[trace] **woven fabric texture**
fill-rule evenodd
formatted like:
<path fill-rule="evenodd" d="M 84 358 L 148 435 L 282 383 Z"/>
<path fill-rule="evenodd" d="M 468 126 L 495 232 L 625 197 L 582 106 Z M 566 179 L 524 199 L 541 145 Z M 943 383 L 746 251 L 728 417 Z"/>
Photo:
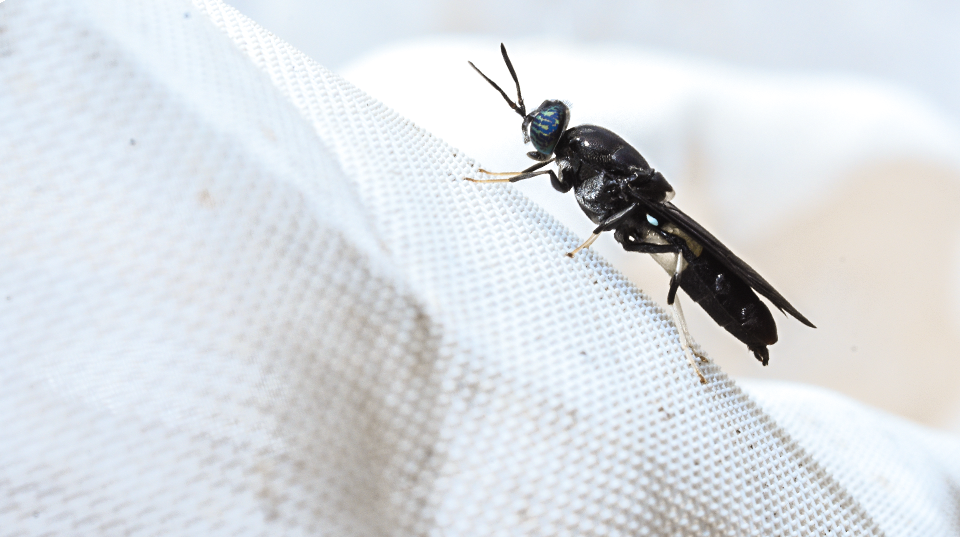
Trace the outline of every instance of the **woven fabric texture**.
<path fill-rule="evenodd" d="M 710 384 L 700 385 L 683 357 L 671 317 L 592 252 L 567 260 L 578 239 L 512 187 L 465 183 L 479 164 L 323 68 L 221 2 L 11 0 L 0 5 L 0 230 L 0 535 L 959 535 L 957 442 L 824 393 L 791 386 L 756 385 L 753 399 L 713 365 L 703 366 Z"/>

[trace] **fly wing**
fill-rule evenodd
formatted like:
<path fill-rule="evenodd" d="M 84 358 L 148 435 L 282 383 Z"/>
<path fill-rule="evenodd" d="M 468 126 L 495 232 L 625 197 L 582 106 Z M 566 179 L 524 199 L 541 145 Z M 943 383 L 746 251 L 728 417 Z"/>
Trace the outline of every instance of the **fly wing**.
<path fill-rule="evenodd" d="M 758 293 L 768 299 L 782 312 L 788 313 L 807 326 L 816 327 L 801 314 L 759 274 L 704 228 L 670 202 L 660 203 L 633 197 L 632 201 L 638 202 L 646 209 L 649 214 L 662 221 L 672 223 L 685 232 L 719 260 L 724 266 L 739 276 Z"/>

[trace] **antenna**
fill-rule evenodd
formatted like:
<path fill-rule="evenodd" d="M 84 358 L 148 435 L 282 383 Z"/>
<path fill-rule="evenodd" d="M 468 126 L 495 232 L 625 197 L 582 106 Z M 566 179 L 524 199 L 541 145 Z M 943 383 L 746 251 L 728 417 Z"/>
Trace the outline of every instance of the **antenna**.
<path fill-rule="evenodd" d="M 481 71 L 470 61 L 468 61 L 469 65 L 491 85 L 497 90 L 513 110 L 517 112 L 522 117 L 526 117 L 525 107 L 520 90 L 519 82 L 514 68 L 508 56 L 504 45 L 501 42 L 501 51 L 505 62 L 511 75 L 515 82 L 518 96 L 518 100 L 515 104 L 501 88 Z"/>

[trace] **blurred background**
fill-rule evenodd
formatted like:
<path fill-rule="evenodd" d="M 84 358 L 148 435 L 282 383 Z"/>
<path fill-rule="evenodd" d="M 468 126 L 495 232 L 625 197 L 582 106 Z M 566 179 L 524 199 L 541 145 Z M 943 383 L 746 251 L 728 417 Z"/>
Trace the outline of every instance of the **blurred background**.
<path fill-rule="evenodd" d="M 896 83 L 936 103 L 955 120 L 960 119 L 960 76 L 960 36 L 955 32 L 960 22 L 960 4 L 941 0 L 816 1 L 771 3 L 758 0 L 730 0 L 722 3 L 697 0 L 506 1 L 492 0 L 471 3 L 440 0 L 411 0 L 399 3 L 376 0 L 359 0 L 349 3 L 301 0 L 236 0 L 230 4 L 335 72 L 369 53 L 396 42 L 429 35 L 475 34 L 511 42 L 519 38 L 549 38 L 571 43 L 618 43 L 686 54 L 739 66 L 778 71 L 828 72 L 855 75 Z"/>
<path fill-rule="evenodd" d="M 960 5 L 941 1 L 818 1 L 774 3 L 756 1 L 528 2 L 359 1 L 350 3 L 295 0 L 235 0 L 234 7 L 318 61 L 493 170 L 511 171 L 527 166 L 517 117 L 466 64 L 469 58 L 506 89 L 512 85 L 497 48 L 502 40 L 511 52 L 530 109 L 546 98 L 570 99 L 573 105 L 573 124 L 594 123 L 613 129 L 633 144 L 677 189 L 676 204 L 703 224 L 755 268 L 819 328 L 813 331 L 777 314 L 781 342 L 771 348 L 771 366 L 764 368 L 737 342 L 687 299 L 685 309 L 695 339 L 728 373 L 739 378 L 781 379 L 821 385 L 924 424 L 960 432 L 960 243 L 958 235 L 960 191 Z M 656 300 L 665 305 L 667 277 L 648 257 L 624 253 L 609 236 L 594 247 Z M 555 194 L 546 181 L 518 185 L 583 238 L 592 228 L 571 197 Z"/>

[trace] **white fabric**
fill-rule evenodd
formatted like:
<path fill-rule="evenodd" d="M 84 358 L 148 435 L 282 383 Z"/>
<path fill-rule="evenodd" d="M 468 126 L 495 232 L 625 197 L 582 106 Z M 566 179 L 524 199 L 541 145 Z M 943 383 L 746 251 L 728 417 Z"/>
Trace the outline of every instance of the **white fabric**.
<path fill-rule="evenodd" d="M 0 535 L 196 535 L 960 535 L 958 442 L 832 396 L 798 387 L 753 387 L 764 410 L 712 364 L 704 368 L 711 383 L 701 387 L 685 362 L 670 317 L 591 251 L 570 262 L 562 255 L 579 241 L 513 188 L 463 182 L 478 164 L 217 2 L 15 1 L 0 5 L 0 204 Z M 450 110 L 451 121 L 469 121 L 470 108 Z"/>

